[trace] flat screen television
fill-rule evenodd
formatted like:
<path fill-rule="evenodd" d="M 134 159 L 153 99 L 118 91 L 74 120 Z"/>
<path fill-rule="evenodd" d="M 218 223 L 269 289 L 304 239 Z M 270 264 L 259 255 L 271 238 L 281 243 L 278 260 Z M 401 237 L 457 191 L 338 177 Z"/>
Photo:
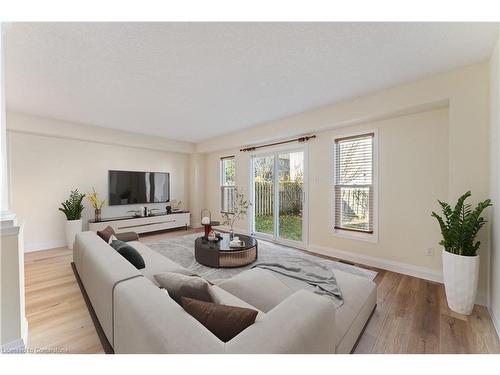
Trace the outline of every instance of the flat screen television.
<path fill-rule="evenodd" d="M 155 203 L 169 202 L 170 198 L 170 182 L 169 173 L 155 172 L 145 172 L 125 171 L 109 170 L 109 205 L 125 205 L 132 204 Z"/>

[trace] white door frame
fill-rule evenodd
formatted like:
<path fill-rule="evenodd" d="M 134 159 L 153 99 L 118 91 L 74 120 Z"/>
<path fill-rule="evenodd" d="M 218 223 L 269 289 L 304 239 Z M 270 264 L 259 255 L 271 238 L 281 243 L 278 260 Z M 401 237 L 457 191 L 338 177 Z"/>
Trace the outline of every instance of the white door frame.
<path fill-rule="evenodd" d="M 306 249 L 308 245 L 309 221 L 309 208 L 308 199 L 309 195 L 308 154 L 308 144 L 298 145 L 286 145 L 264 150 L 256 150 L 250 154 L 249 163 L 249 193 L 252 204 L 251 209 L 251 218 L 248 222 L 248 232 L 252 235 L 261 239 L 286 245 L 299 248 Z M 278 154 L 286 152 L 293 152 L 302 150 L 304 159 L 303 161 L 304 171 L 303 196 L 302 209 L 302 242 L 284 239 L 279 237 L 279 198 L 277 200 L 279 183 L 278 158 Z M 255 220 L 254 172 L 253 163 L 255 156 L 274 156 L 274 204 L 273 227 L 273 234 L 258 233 L 254 232 Z"/>

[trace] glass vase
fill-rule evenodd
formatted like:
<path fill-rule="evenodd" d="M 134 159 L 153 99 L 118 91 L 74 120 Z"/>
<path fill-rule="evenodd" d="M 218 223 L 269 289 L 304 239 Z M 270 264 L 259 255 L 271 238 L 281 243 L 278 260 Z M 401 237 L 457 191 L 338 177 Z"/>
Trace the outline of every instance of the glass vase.
<path fill-rule="evenodd" d="M 100 222 L 101 220 L 101 209 L 95 209 L 95 222 Z"/>

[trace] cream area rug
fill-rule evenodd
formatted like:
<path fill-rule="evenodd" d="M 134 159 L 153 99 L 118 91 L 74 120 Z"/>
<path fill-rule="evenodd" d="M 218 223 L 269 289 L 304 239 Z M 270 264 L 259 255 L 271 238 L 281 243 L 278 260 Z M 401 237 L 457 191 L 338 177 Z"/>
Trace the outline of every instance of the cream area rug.
<path fill-rule="evenodd" d="M 216 284 L 221 280 L 230 278 L 238 274 L 255 266 L 256 263 L 263 262 L 274 262 L 278 259 L 302 258 L 307 263 L 314 262 L 323 267 L 328 267 L 335 275 L 335 270 L 339 270 L 363 277 L 373 280 L 376 276 L 377 272 L 316 256 L 294 248 L 277 244 L 262 240 L 258 240 L 258 257 L 257 262 L 243 267 L 233 268 L 212 268 L 200 264 L 195 260 L 194 251 L 194 240 L 201 235 L 197 233 L 163 240 L 159 242 L 146 244 L 148 247 L 196 274 L 209 281 Z"/>

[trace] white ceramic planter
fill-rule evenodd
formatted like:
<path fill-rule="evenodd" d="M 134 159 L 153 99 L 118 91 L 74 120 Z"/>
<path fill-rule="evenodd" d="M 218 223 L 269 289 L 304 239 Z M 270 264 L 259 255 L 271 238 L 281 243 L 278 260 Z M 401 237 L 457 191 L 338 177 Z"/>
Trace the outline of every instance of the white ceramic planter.
<path fill-rule="evenodd" d="M 82 220 L 80 219 L 78 220 L 67 220 L 66 223 L 66 242 L 67 246 L 69 249 L 73 249 L 73 246 L 76 234 L 82 231 Z"/>
<path fill-rule="evenodd" d="M 479 255 L 473 256 L 463 256 L 450 253 L 443 249 L 442 260 L 443 258 L 443 274 L 446 294 L 448 305 L 450 309 L 461 314 L 470 315 L 473 309 L 476 297 L 478 283 L 479 263 L 480 260 Z"/>

